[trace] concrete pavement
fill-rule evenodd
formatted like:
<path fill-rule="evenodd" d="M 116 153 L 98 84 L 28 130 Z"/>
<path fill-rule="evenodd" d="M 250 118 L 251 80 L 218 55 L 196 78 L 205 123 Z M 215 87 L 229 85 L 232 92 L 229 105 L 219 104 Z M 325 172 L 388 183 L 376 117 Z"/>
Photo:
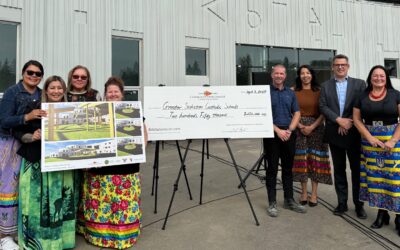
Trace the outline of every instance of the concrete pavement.
<path fill-rule="evenodd" d="M 376 210 L 365 206 L 369 219 L 361 220 L 356 217 L 353 204 L 349 202 L 349 211 L 342 217 L 333 215 L 332 210 L 337 204 L 334 187 L 329 185 L 319 185 L 319 205 L 315 207 L 307 207 L 307 214 L 298 214 L 283 208 L 283 192 L 278 184 L 278 202 L 279 216 L 273 219 L 266 214 L 267 200 L 265 185 L 257 176 L 250 176 L 246 183 L 249 196 L 260 224 L 257 226 L 243 191 L 237 188 L 239 181 L 225 144 L 223 140 L 209 140 L 211 158 L 205 161 L 203 196 L 203 204 L 199 205 L 201 153 L 201 140 L 195 140 L 190 147 L 186 162 L 188 178 L 193 200 L 189 199 L 188 191 L 182 175 L 165 230 L 161 230 L 179 169 L 179 158 L 175 142 L 166 142 L 160 152 L 158 203 L 157 214 L 154 213 L 154 197 L 151 192 L 155 143 L 150 143 L 146 149 L 147 163 L 141 165 L 142 181 L 142 207 L 143 211 L 142 232 L 137 244 L 132 249 L 172 249 L 176 250 L 197 249 L 372 249 L 398 249 L 400 241 L 394 226 L 394 214 L 391 214 L 390 225 L 374 231 L 368 227 L 375 220 Z M 229 140 L 238 165 L 248 169 L 254 164 L 261 152 L 261 140 L 253 139 Z M 85 242 L 79 235 L 76 249 L 100 249 Z M 295 190 L 299 190 L 300 185 L 295 182 Z M 186 142 L 180 142 L 180 146 L 186 146 Z M 295 199 L 298 200 L 299 194 L 295 192 Z M 240 172 L 243 177 L 246 172 Z"/>

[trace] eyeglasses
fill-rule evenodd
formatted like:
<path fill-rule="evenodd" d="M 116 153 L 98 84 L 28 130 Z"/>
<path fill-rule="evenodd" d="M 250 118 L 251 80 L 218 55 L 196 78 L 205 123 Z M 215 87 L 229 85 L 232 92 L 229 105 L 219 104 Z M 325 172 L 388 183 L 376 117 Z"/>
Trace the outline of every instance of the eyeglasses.
<path fill-rule="evenodd" d="M 333 64 L 333 66 L 339 68 L 343 68 L 348 66 L 348 64 Z"/>
<path fill-rule="evenodd" d="M 43 73 L 39 71 L 34 71 L 28 70 L 26 71 L 27 75 L 31 76 L 42 77 Z"/>
<path fill-rule="evenodd" d="M 86 80 L 89 78 L 87 76 L 75 75 L 74 75 L 71 77 L 75 80 L 81 79 L 82 80 Z"/>

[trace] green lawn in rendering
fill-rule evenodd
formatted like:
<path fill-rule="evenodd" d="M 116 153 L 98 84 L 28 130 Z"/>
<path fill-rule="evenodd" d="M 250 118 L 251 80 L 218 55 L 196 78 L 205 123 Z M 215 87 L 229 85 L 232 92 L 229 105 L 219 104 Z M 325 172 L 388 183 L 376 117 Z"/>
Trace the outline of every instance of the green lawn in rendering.
<path fill-rule="evenodd" d="M 136 145 L 133 143 L 129 143 L 131 144 L 128 144 L 124 146 L 124 150 L 118 150 L 117 154 L 119 155 L 117 156 L 127 156 L 132 155 L 132 151 L 136 148 Z M 129 152 L 131 153 L 128 153 Z"/>
<path fill-rule="evenodd" d="M 91 139 L 106 138 L 110 138 L 110 125 L 108 124 L 97 125 L 97 126 L 93 125 L 89 125 L 87 131 L 86 124 L 79 125 L 75 124 L 70 124 L 66 125 L 59 125 L 55 128 L 55 132 L 54 141 L 67 140 L 78 140 Z M 46 126 L 45 136 L 48 141 L 48 131 Z"/>
<path fill-rule="evenodd" d="M 65 159 L 61 158 L 50 158 L 46 157 L 45 160 L 46 163 L 57 162 L 67 161 Z"/>
<path fill-rule="evenodd" d="M 124 108 L 124 109 L 116 111 L 116 117 L 117 119 L 132 118 L 138 118 L 139 116 L 139 110 L 137 109 L 128 108 Z"/>

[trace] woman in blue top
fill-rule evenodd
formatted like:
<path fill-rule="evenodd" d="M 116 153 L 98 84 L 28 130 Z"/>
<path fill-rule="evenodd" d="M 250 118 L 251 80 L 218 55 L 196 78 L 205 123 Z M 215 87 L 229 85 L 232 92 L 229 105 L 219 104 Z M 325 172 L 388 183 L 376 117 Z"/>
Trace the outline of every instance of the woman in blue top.
<path fill-rule="evenodd" d="M 2 150 L 0 161 L 0 210 L 3 220 L 0 220 L 0 248 L 12 250 L 19 249 L 11 236 L 3 237 L 6 235 L 11 235 L 15 234 L 17 230 L 18 200 L 18 178 L 20 170 L 20 166 L 21 158 L 15 153 L 20 146 L 15 139 L 9 135 L 11 131 L 31 121 L 42 118 L 46 112 L 38 108 L 34 109 L 30 112 L 26 114 L 24 112 L 29 105 L 40 100 L 41 94 L 41 90 L 38 86 L 42 79 L 44 73 L 43 66 L 38 61 L 30 60 L 23 66 L 22 73 L 22 79 L 16 84 L 8 88 L 4 93 L 0 108 L 0 124 L 3 134 L 0 146 Z"/>

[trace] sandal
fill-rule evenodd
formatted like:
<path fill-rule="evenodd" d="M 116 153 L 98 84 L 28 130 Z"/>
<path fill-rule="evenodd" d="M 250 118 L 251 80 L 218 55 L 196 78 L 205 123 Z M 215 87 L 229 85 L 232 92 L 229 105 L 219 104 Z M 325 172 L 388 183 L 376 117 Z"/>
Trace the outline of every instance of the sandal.
<path fill-rule="evenodd" d="M 299 204 L 304 206 L 305 205 L 308 203 L 309 198 L 308 196 L 306 200 L 301 200 L 301 198 L 300 196 L 299 203 Z"/>
<path fill-rule="evenodd" d="M 316 202 L 312 202 L 311 199 L 311 197 L 309 197 L 308 204 L 310 207 L 314 207 L 318 205 L 318 198 L 316 198 Z"/>
<path fill-rule="evenodd" d="M 18 244 L 15 243 L 12 237 L 8 236 L 5 237 L 1 239 L 0 240 L 0 249 L 5 250 L 19 250 L 19 248 Z"/>

